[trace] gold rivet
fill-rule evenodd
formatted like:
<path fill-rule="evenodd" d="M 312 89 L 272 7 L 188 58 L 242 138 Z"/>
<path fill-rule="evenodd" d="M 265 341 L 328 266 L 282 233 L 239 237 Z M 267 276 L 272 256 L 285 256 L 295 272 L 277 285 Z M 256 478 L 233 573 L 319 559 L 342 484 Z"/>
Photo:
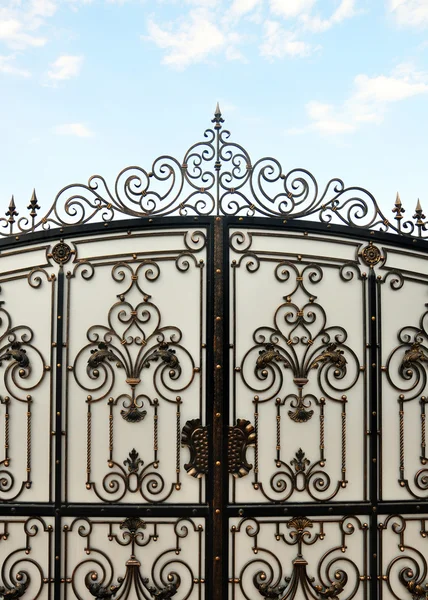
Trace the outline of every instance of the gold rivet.
<path fill-rule="evenodd" d="M 216 367 L 216 369 L 221 369 L 222 368 L 220 364 L 217 364 Z"/>
<path fill-rule="evenodd" d="M 218 419 L 221 415 L 221 413 L 219 412 L 218 413 L 217 411 L 216 416 Z"/>
<path fill-rule="evenodd" d="M 216 463 L 216 466 L 220 466 L 221 464 L 221 462 L 220 461 L 216 461 L 215 465 Z"/>
<path fill-rule="evenodd" d="M 219 274 L 221 273 L 221 269 L 217 268 L 219 269 L 216 269 L 216 273 Z"/>

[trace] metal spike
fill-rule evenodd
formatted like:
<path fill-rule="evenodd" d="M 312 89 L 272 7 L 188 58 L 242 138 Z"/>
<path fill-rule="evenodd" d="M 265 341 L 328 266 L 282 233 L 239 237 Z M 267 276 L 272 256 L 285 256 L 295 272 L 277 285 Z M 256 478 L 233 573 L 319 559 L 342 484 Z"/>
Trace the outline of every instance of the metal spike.
<path fill-rule="evenodd" d="M 397 226 L 399 231 L 401 231 L 401 221 L 403 218 L 403 214 L 405 210 L 402 206 L 402 204 L 400 196 L 398 192 L 397 193 L 394 207 L 392 210 L 393 213 L 395 213 L 395 218 L 397 222 Z"/>
<path fill-rule="evenodd" d="M 34 188 L 33 191 L 30 201 L 29 205 L 27 207 L 28 210 L 30 210 L 30 217 L 35 218 L 37 213 L 36 211 L 40 209 L 40 206 L 38 205 L 38 201 L 35 190 Z"/>
<path fill-rule="evenodd" d="M 219 102 L 218 101 L 215 110 L 214 117 L 212 120 L 213 123 L 215 123 L 215 129 L 220 129 L 221 127 L 221 123 L 225 122 L 224 121 L 222 117 L 221 111 L 219 106 Z"/>
<path fill-rule="evenodd" d="M 425 215 L 423 214 L 423 210 L 419 199 L 418 199 L 415 211 L 415 213 L 412 218 L 416 220 L 416 224 L 415 224 L 419 231 L 418 232 L 419 237 L 421 237 L 423 231 L 427 229 L 425 221 Z"/>
<path fill-rule="evenodd" d="M 14 200 L 14 196 L 12 195 L 8 208 L 8 210 L 5 215 L 9 217 L 8 221 L 12 223 L 14 222 L 14 216 L 18 216 L 18 212 L 16 210 L 16 206 Z"/>
<path fill-rule="evenodd" d="M 6 213 L 7 218 L 8 216 L 8 221 L 10 225 L 10 233 L 14 232 L 13 231 L 13 226 L 15 222 L 15 217 L 18 216 L 18 212 L 16 210 L 16 206 L 14 201 L 14 197 L 12 194 L 11 200 L 9 204 L 8 210 Z"/>

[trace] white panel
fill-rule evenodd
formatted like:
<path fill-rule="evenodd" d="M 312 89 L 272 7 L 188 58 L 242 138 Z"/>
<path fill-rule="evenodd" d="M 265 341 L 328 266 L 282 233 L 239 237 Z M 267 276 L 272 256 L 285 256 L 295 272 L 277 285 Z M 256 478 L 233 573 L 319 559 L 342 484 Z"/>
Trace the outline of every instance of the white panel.
<path fill-rule="evenodd" d="M 275 252 L 270 252 L 269 233 L 265 229 L 262 238 L 236 232 L 231 234 L 231 366 L 231 400 L 230 423 L 242 429 L 247 424 L 236 419 L 244 419 L 252 424 L 258 440 L 247 453 L 248 464 L 235 471 L 231 491 L 231 501 L 236 502 L 297 502 L 332 499 L 342 501 L 366 499 L 368 494 L 366 476 L 366 413 L 367 407 L 365 357 L 366 268 L 337 258 L 344 253 L 339 240 L 336 253 L 331 239 L 327 245 L 331 256 L 318 259 L 320 241 L 304 236 L 298 257 L 288 256 L 289 237 L 284 235 L 282 241 L 283 254 L 278 252 L 278 233 L 273 237 Z M 251 433 L 248 425 L 244 436 Z"/>
<path fill-rule="evenodd" d="M 262 597 L 295 599 L 336 598 L 355 598 L 362 600 L 368 599 L 367 580 L 368 571 L 367 556 L 367 541 L 368 525 L 365 517 L 308 518 L 303 516 L 286 519 L 248 518 L 230 521 L 230 588 L 229 597 L 235 600 L 248 599 L 255 600 Z"/>
<path fill-rule="evenodd" d="M 54 299 L 56 290 L 56 263 L 52 268 L 46 260 L 46 245 L 18 251 L 3 252 L 0 256 L 0 468 L 0 501 L 35 502 L 48 502 L 53 500 L 53 480 L 51 476 L 54 438 L 52 434 L 54 402 L 52 381 L 53 341 L 55 337 Z M 28 265 L 23 270 L 23 261 Z"/>
<path fill-rule="evenodd" d="M 205 237 L 203 233 L 171 230 L 142 236 L 132 235 L 133 246 L 127 236 L 112 236 L 109 243 L 101 240 L 99 249 L 93 244 L 76 243 L 78 264 L 67 274 L 67 400 L 67 467 L 66 498 L 72 502 L 176 502 L 197 503 L 203 501 L 203 478 L 189 477 L 184 467 L 189 461 L 189 451 L 181 447 L 182 430 L 188 420 L 198 419 L 205 424 L 204 348 L 205 344 Z M 89 249 L 98 260 L 88 260 L 80 255 L 81 247 Z M 176 248 L 175 252 L 163 252 L 170 247 Z M 103 260 L 101 251 L 110 251 Z"/>
<path fill-rule="evenodd" d="M 413 253 L 387 250 L 386 268 L 377 268 L 379 296 L 382 314 L 380 331 L 382 380 L 381 395 L 382 406 L 381 417 L 381 495 L 384 500 L 426 499 L 428 490 L 425 424 L 426 420 L 427 372 L 428 351 L 427 288 L 428 263 L 427 259 Z"/>

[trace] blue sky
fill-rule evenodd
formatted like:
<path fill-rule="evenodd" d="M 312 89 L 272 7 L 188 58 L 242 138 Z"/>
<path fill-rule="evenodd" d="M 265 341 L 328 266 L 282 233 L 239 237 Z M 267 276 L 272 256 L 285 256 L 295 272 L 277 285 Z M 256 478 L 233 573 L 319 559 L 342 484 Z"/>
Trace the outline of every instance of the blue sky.
<path fill-rule="evenodd" d="M 134 163 L 149 169 L 154 158 L 165 153 L 181 158 L 188 146 L 202 138 L 218 100 L 234 140 L 247 148 L 253 161 L 268 154 L 279 159 L 286 171 L 299 166 L 311 170 L 322 187 L 331 177 L 341 177 L 347 185 L 360 185 L 372 191 L 384 209 L 392 207 L 398 190 L 410 217 L 418 198 L 428 212 L 428 186 L 425 178 L 428 153 L 428 0 L 0 0 L 0 198 L 5 211 L 12 193 L 22 214 L 34 186 L 43 209 L 47 209 L 58 191 L 69 182 L 84 182 L 95 172 L 113 182 L 120 169 Z"/>

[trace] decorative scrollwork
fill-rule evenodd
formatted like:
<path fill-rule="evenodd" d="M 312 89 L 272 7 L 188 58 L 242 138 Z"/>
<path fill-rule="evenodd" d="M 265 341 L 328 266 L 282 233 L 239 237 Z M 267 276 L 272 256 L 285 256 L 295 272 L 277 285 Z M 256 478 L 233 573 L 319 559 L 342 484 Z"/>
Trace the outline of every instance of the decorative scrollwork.
<path fill-rule="evenodd" d="M 4 456 L 0 463 L 0 501 L 12 501 L 19 497 L 25 489 L 30 489 L 32 485 L 32 421 L 33 417 L 32 406 L 34 401 L 33 392 L 40 385 L 49 369 L 41 353 L 33 343 L 35 333 L 29 326 L 13 326 L 11 314 L 6 310 L 4 301 L 0 301 L 0 368 L 5 367 L 2 378 L 6 394 L 0 397 L 0 403 L 4 408 Z M 20 486 L 16 485 L 16 476 L 11 469 L 14 454 L 22 451 L 21 447 L 11 441 L 12 420 L 16 419 L 13 406 L 15 402 L 27 405 L 25 419 L 26 441 L 26 475 Z"/>
<path fill-rule="evenodd" d="M 80 600 L 87 597 L 88 591 L 95 599 L 128 600 L 134 599 L 139 600 L 166 600 L 173 597 L 180 590 L 185 598 L 190 596 L 194 587 L 205 583 L 201 570 L 201 563 L 191 557 L 186 561 L 178 556 L 186 545 L 186 538 L 191 536 L 191 541 L 187 541 L 199 556 L 202 549 L 202 537 L 203 527 L 188 519 L 153 521 L 143 521 L 137 517 L 129 517 L 121 523 L 111 522 L 99 523 L 92 521 L 79 526 L 77 534 L 86 539 L 84 553 L 88 556 L 74 567 L 70 581 L 76 598 Z M 115 576 L 115 571 L 118 567 L 104 551 L 91 544 L 91 533 L 95 527 L 101 531 L 108 524 L 108 541 L 129 549 L 128 557 L 124 562 L 124 576 Z M 158 542 L 165 537 L 164 550 L 156 555 L 156 546 L 140 556 L 141 547 Z M 80 521 L 76 519 L 70 526 L 65 528 L 66 536 L 65 545 L 69 545 L 75 534 L 75 525 Z M 117 528 L 122 532 L 117 534 Z"/>
<path fill-rule="evenodd" d="M 253 344 L 234 369 L 247 389 L 253 394 L 255 427 L 257 431 L 263 405 L 274 400 L 276 408 L 276 470 L 270 478 L 269 487 L 261 480 L 258 465 L 259 446 L 256 439 L 253 488 L 260 491 L 268 501 L 286 502 L 294 492 L 305 492 L 316 501 L 327 501 L 336 496 L 341 488 L 347 487 L 346 468 L 347 420 L 346 405 L 348 400 L 346 392 L 355 386 L 361 374 L 360 362 L 355 352 L 347 343 L 348 334 L 343 326 L 328 324 L 326 312 L 313 291 L 313 287 L 321 282 L 324 276 L 323 268 L 315 263 L 299 265 L 287 260 L 281 260 L 275 265 L 274 274 L 278 281 L 287 285 L 287 290 L 283 297 L 284 302 L 274 311 L 272 326 L 258 326 L 252 335 Z M 319 459 L 311 461 L 298 453 L 289 464 L 281 456 L 281 438 L 282 416 L 286 407 L 289 420 L 301 426 L 318 416 L 319 420 Z M 334 487 L 326 470 L 325 418 L 329 399 L 332 405 L 341 405 L 341 475 Z M 233 264 L 235 271 L 242 265 L 255 264 L 255 255 L 244 251 L 239 261 Z M 340 275 L 345 282 L 352 280 L 349 267 L 345 274 L 341 270 Z M 239 232 L 234 234 L 234 244 L 239 244 Z M 319 388 L 319 396 L 315 391 L 314 383 Z"/>
<path fill-rule="evenodd" d="M 337 525 L 316 518 L 312 519 L 302 516 L 292 518 L 286 522 L 276 520 L 270 522 L 254 519 L 244 519 L 237 525 L 232 526 L 231 532 L 236 541 L 240 541 L 239 555 L 232 546 L 233 573 L 230 581 L 239 585 L 245 598 L 254 598 L 254 587 L 261 597 L 273 600 L 291 600 L 302 597 L 308 600 L 337 600 L 354 598 L 361 586 L 366 585 L 367 575 L 362 573 L 357 563 L 349 557 L 342 556 L 347 552 L 346 536 L 354 535 L 358 531 L 365 537 L 368 526 L 356 517 L 345 517 L 338 521 L 340 542 L 323 553 L 317 564 L 310 564 L 305 557 L 306 547 L 325 543 L 326 530 Z M 245 532 L 252 542 L 252 551 L 256 556 L 245 563 L 240 557 L 244 541 L 238 538 L 241 533 Z M 292 569 L 291 574 L 284 575 L 285 553 L 288 547 L 296 547 L 297 555 L 290 561 Z M 267 544 L 269 539 L 268 528 L 272 528 L 272 537 L 277 545 L 273 552 Z M 311 570 L 317 574 L 317 580 L 309 574 Z M 264 546 L 260 545 L 259 538 L 264 540 Z M 289 533 L 283 533 L 284 527 Z M 315 555 L 312 549 L 311 556 Z"/>
<path fill-rule="evenodd" d="M 396 221 L 395 226 L 385 217 L 372 193 L 360 187 L 346 187 L 341 178 L 330 179 L 322 191 L 313 175 L 305 169 L 294 169 L 286 173 L 277 159 L 269 157 L 262 158 L 254 162 L 244 147 L 232 141 L 230 131 L 222 129 L 224 120 L 217 105 L 213 121 L 213 128 L 206 129 L 203 141 L 193 144 L 185 153 L 181 161 L 165 154 L 154 160 L 150 169 L 134 166 L 127 167 L 119 173 L 112 189 L 101 175 L 93 175 L 86 184 L 71 184 L 62 189 L 43 218 L 37 216 L 40 207 L 34 191 L 28 206 L 29 215 L 19 217 L 13 197 L 5 214 L 0 220 L 0 235 L 6 236 L 48 229 L 52 227 L 65 227 L 100 220 L 108 223 L 120 214 L 136 218 L 160 215 L 262 215 L 290 220 L 295 219 L 316 218 L 322 223 L 335 222 L 355 227 L 394 232 L 406 236 L 417 235 L 422 238 L 427 230 L 426 218 L 418 201 L 413 219 L 403 220 L 404 210 L 398 196 L 393 210 Z M 67 262 L 64 254 L 60 256 L 59 263 Z"/>
<path fill-rule="evenodd" d="M 398 483 L 404 488 L 415 498 L 421 499 L 427 497 L 428 487 L 428 458 L 426 454 L 426 387 L 428 380 L 428 311 L 425 310 L 419 320 L 418 326 L 407 326 L 400 329 L 397 335 L 399 343 L 389 354 L 384 370 L 388 381 L 392 388 L 398 392 L 398 399 L 397 397 L 399 430 L 398 429 L 399 448 Z M 421 467 L 413 473 L 413 484 L 407 475 L 406 445 L 404 432 L 408 403 L 415 403 L 419 400 L 420 430 L 420 450 L 419 459 Z"/>
<path fill-rule="evenodd" d="M 416 517 L 404 517 L 400 515 L 390 515 L 385 521 L 379 525 L 382 546 L 395 547 L 395 543 L 390 543 L 397 541 L 400 554 L 392 558 L 386 566 L 385 574 L 380 578 L 387 586 L 390 593 L 395 599 L 400 600 L 407 598 L 411 600 L 425 600 L 428 596 L 428 584 L 426 580 L 428 569 L 425 547 L 426 530 L 421 524 L 425 523 Z M 418 542 L 418 537 L 423 539 Z"/>
<path fill-rule="evenodd" d="M 143 285 L 157 281 L 161 273 L 159 263 L 146 259 L 135 264 L 123 262 L 114 264 L 111 271 L 112 280 L 123 288 L 117 295 L 118 300 L 108 310 L 107 325 L 94 325 L 89 328 L 86 335 L 88 343 L 77 353 L 72 370 L 76 383 L 86 392 L 87 414 L 87 475 L 86 488 L 93 491 L 102 501 L 117 502 L 127 493 L 140 493 L 145 500 L 152 502 L 163 502 L 175 491 L 181 489 L 180 474 L 180 417 L 181 395 L 192 383 L 200 369 L 196 367 L 192 356 L 182 343 L 183 332 L 177 327 L 163 324 L 161 312 L 148 293 L 143 289 Z M 120 415 L 127 423 L 135 425 L 146 421 L 148 412 L 153 413 L 153 459 L 148 461 L 145 454 L 132 449 L 126 458 L 116 459 L 114 439 L 116 407 L 120 407 Z M 109 455 L 107 461 L 109 470 L 102 480 L 102 490 L 92 478 L 92 405 L 104 400 L 108 403 L 109 415 Z M 159 467 L 159 401 L 175 405 L 176 449 L 176 480 L 168 487 Z M 203 267 L 203 262 L 197 262 L 191 254 L 178 255 L 181 260 L 175 263 L 178 270 L 188 271 L 191 259 L 198 269 Z M 193 241 L 199 249 L 201 241 L 197 236 Z M 143 386 L 149 393 L 138 393 Z M 129 391 L 122 391 L 125 384 Z"/>
<path fill-rule="evenodd" d="M 51 546 L 50 538 L 53 531 L 52 525 L 48 525 L 41 517 L 32 517 L 22 520 L 7 520 L 3 516 L 0 533 L 2 542 L 6 547 L 2 556 L 2 563 L 0 575 L 0 600 L 12 600 L 29 597 L 36 598 L 42 596 L 44 587 L 48 589 L 53 573 L 50 572 L 49 550 Z"/>

